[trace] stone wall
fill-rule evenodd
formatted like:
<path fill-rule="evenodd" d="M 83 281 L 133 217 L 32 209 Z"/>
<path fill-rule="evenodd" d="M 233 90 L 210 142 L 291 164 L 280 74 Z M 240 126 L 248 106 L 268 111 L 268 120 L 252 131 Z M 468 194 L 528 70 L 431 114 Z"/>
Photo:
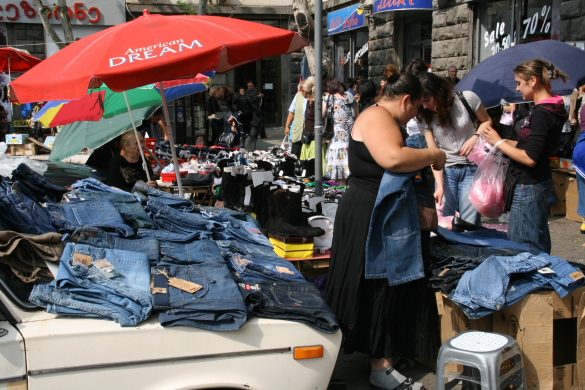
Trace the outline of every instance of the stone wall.
<path fill-rule="evenodd" d="M 44 34 L 44 30 L 42 24 L 12 23 L 7 23 L 8 44 L 13 45 L 20 49 L 27 50 L 32 55 L 41 59 L 45 59 Z"/>
<path fill-rule="evenodd" d="M 394 33 L 394 21 L 376 18 L 373 18 L 369 26 L 368 66 L 368 72 L 369 78 L 373 80 L 376 85 L 378 85 L 383 75 L 385 69 L 387 65 L 394 63 L 400 68 L 401 66 L 400 61 L 395 50 Z"/>
<path fill-rule="evenodd" d="M 560 39 L 564 41 L 580 41 L 585 40 L 585 0 L 568 0 L 562 2 L 561 9 L 561 34 Z"/>
<path fill-rule="evenodd" d="M 432 69 L 434 73 L 446 76 L 448 68 L 453 64 L 460 71 L 457 76 L 461 78 L 470 69 L 472 61 L 472 25 L 473 17 L 472 10 L 468 5 L 460 0 L 438 0 L 435 5 L 435 11 L 433 12 L 432 51 Z"/>

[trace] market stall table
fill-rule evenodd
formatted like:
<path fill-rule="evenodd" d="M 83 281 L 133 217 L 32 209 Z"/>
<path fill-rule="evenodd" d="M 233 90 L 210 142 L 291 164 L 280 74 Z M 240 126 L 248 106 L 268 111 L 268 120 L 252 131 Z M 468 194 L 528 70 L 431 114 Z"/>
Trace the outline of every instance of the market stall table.
<path fill-rule="evenodd" d="M 329 267 L 331 255 L 331 251 L 324 253 L 316 253 L 313 257 L 307 258 L 286 258 L 286 260 L 291 261 L 296 267 L 305 277 L 314 276 L 320 275 L 326 273 Z"/>
<path fill-rule="evenodd" d="M 211 184 L 206 186 L 184 186 L 183 189 L 184 194 L 189 194 L 189 199 L 193 200 L 197 204 L 203 204 L 203 202 L 208 201 L 207 206 L 213 206 L 213 202 L 212 189 Z M 177 195 L 179 194 L 179 187 L 175 185 L 171 182 L 164 182 L 161 180 L 157 180 L 158 188 L 161 190 Z"/>

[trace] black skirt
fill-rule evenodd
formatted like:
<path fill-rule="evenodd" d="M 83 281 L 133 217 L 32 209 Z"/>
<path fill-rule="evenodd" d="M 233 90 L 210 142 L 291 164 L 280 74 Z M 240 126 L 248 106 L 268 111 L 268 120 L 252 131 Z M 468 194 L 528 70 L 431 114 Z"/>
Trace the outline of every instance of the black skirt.
<path fill-rule="evenodd" d="M 331 259 L 326 296 L 326 300 L 338 318 L 344 336 L 343 347 L 345 353 L 362 352 L 373 358 L 389 358 L 398 354 L 410 357 L 436 358 L 438 335 L 436 304 L 431 302 L 432 296 L 424 278 L 396 286 L 388 286 L 388 279 L 365 279 L 365 256 L 366 242 L 370 221 L 377 194 L 371 190 L 353 182 L 342 198 L 336 216 Z M 426 235 L 423 244 L 429 245 Z"/>

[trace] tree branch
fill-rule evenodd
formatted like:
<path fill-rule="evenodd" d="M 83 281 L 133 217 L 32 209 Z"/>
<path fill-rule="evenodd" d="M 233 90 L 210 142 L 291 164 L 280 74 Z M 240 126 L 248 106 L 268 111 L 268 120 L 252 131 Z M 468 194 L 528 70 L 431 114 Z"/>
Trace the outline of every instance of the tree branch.
<path fill-rule="evenodd" d="M 33 0 L 35 5 L 37 9 L 43 25 L 44 29 L 53 41 L 61 50 L 68 45 L 63 42 L 60 38 L 56 33 L 53 27 L 50 23 L 47 14 L 49 12 L 51 12 L 50 8 L 44 5 L 41 0 Z"/>
<path fill-rule="evenodd" d="M 68 9 L 67 7 L 66 0 L 57 0 L 60 7 L 59 13 L 60 15 L 62 27 L 63 27 L 65 40 L 67 45 L 74 41 L 74 37 L 72 31 L 71 21 L 69 17 Z"/>

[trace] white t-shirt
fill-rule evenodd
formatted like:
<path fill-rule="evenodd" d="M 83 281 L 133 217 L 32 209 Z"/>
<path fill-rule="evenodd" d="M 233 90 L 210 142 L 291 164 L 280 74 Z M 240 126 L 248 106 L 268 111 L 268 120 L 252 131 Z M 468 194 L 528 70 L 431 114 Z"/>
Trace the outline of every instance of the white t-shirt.
<path fill-rule="evenodd" d="M 452 125 L 447 127 L 441 127 L 439 123 L 439 118 L 434 116 L 430 126 L 427 125 L 425 121 L 419 122 L 419 128 L 421 132 L 426 131 L 431 131 L 440 149 L 446 152 L 446 167 L 458 164 L 473 164 L 465 157 L 460 157 L 460 151 L 464 143 L 472 137 L 476 130 L 476 126 L 472 121 L 468 112 L 463 104 L 456 95 L 453 106 L 450 112 L 450 116 L 452 120 Z M 480 98 L 474 93 L 470 91 L 464 91 L 463 94 L 471 109 L 476 112 L 481 104 Z"/>

